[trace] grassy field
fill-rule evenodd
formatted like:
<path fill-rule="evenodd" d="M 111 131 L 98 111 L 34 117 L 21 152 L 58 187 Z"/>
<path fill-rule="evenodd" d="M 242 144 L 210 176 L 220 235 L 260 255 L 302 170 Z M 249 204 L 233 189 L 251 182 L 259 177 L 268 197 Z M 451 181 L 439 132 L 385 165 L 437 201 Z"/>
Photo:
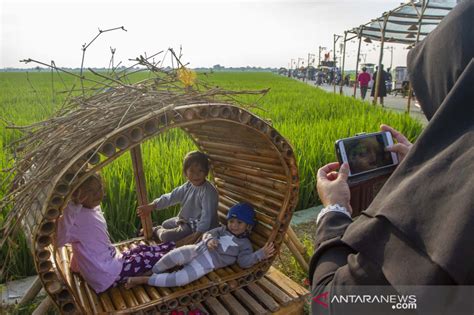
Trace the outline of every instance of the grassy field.
<path fill-rule="evenodd" d="M 268 73 L 215 73 L 201 77 L 209 83 L 230 89 L 259 89 L 270 88 L 270 92 L 263 98 L 243 97 L 239 99 L 251 104 L 258 100 L 259 109 L 253 110 L 258 116 L 271 119 L 274 127 L 292 143 L 298 162 L 301 184 L 300 200 L 297 209 L 303 209 L 319 203 L 314 192 L 315 183 L 314 178 L 315 169 L 331 161 L 335 161 L 334 144 L 336 139 L 353 135 L 360 132 L 376 132 L 381 123 L 387 123 L 402 131 L 413 141 L 421 131 L 421 125 L 406 115 L 395 114 L 351 98 L 333 95 L 288 78 Z M 50 73 L 0 73 L 0 117 L 5 121 L 10 121 L 21 125 L 41 120 L 49 116 L 60 107 L 66 96 L 70 86 L 80 84 L 72 78 L 55 75 L 53 84 Z M 189 151 L 195 149 L 194 145 L 181 130 L 173 130 L 143 144 L 143 156 L 149 199 L 155 198 L 184 182 L 181 167 L 183 157 Z M 125 155 L 101 171 L 107 186 L 106 198 L 103 205 L 113 242 L 134 236 L 139 225 L 139 221 L 135 214 L 136 200 L 130 157 Z M 33 272 L 32 263 L 24 260 L 27 255 L 24 243 L 20 238 L 16 255 L 11 259 L 19 264 L 13 264 L 10 274 L 16 276 L 22 276 Z M 6 168 L 10 163 L 6 145 L 19 136 L 18 132 L 5 129 L 5 124 L 0 124 L 0 167 Z M 176 213 L 177 207 L 155 214 L 154 221 L 159 221 Z M 0 187 L 0 196 L 6 192 L 6 186 Z M 6 250 L 2 249 L 0 260 L 3 260 Z M 140 74 L 135 79 L 142 78 L 148 74 Z"/>

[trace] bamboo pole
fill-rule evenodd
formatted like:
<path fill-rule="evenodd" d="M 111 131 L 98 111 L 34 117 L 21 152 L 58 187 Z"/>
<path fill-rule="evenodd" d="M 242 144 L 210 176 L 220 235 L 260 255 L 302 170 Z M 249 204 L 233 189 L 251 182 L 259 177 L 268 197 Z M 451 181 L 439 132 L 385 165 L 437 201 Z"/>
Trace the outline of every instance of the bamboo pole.
<path fill-rule="evenodd" d="M 361 33 L 362 35 L 363 26 L 360 26 L 358 31 L 359 41 L 358 46 L 356 64 L 355 73 L 356 77 L 355 75 L 354 91 L 353 96 L 355 99 L 356 95 L 357 88 L 358 82 L 358 73 L 360 54 L 362 37 Z"/>
<path fill-rule="evenodd" d="M 285 174 L 277 174 L 272 172 L 268 172 L 263 170 L 252 168 L 248 166 L 232 165 L 233 164 L 224 163 L 217 161 L 211 161 L 214 167 L 214 169 L 219 170 L 221 169 L 226 170 L 232 170 L 240 172 L 244 174 L 245 174 L 262 177 L 263 178 L 268 178 L 277 180 L 287 182 L 288 178 Z"/>
<path fill-rule="evenodd" d="M 127 308 L 127 305 L 123 297 L 122 296 L 120 291 L 119 288 L 115 287 L 112 288 L 107 291 L 109 291 L 111 300 L 117 310 L 122 310 Z"/>
<path fill-rule="evenodd" d="M 204 300 L 205 300 L 211 295 L 208 289 L 203 289 L 199 291 L 201 295 L 203 301 Z"/>
<path fill-rule="evenodd" d="M 209 292 L 211 296 L 215 297 L 219 295 L 220 292 L 218 287 L 215 284 L 213 287 L 212 285 L 209 289 Z"/>
<path fill-rule="evenodd" d="M 136 286 L 131 289 L 133 292 L 137 300 L 139 305 L 149 302 L 152 300 L 143 287 L 144 286 Z"/>
<path fill-rule="evenodd" d="M 236 273 L 240 273 L 244 271 L 241 267 L 234 263 L 235 264 L 230 265 L 229 267 L 232 271 Z"/>
<path fill-rule="evenodd" d="M 230 287 L 228 283 L 223 283 L 219 285 L 219 292 L 222 294 L 226 294 L 230 292 Z"/>
<path fill-rule="evenodd" d="M 146 289 L 145 290 L 148 294 L 152 300 L 156 300 L 161 298 L 161 296 L 156 289 L 156 288 L 147 285 L 143 287 Z"/>
<path fill-rule="evenodd" d="M 260 248 L 264 246 L 267 243 L 268 239 L 266 239 L 256 233 L 251 233 L 249 237 L 250 240 Z"/>
<path fill-rule="evenodd" d="M 340 95 L 343 95 L 344 76 L 345 58 L 346 47 L 347 37 L 347 31 L 344 31 L 344 37 L 343 41 L 344 41 L 343 47 L 342 58 L 341 75 L 340 93 Z"/>
<path fill-rule="evenodd" d="M 111 299 L 107 293 L 105 292 L 101 293 L 98 295 L 94 292 L 92 290 L 86 283 L 85 287 L 88 298 L 89 296 L 89 301 L 91 301 L 91 305 L 94 309 L 94 313 L 97 314 L 103 312 L 110 312 L 115 311 L 115 307 Z"/>
<path fill-rule="evenodd" d="M 271 208 L 267 206 L 261 207 L 274 215 L 278 215 L 280 212 L 274 209 L 274 208 L 278 209 L 281 208 L 283 201 L 275 199 L 262 193 L 258 193 L 252 190 L 247 189 L 243 187 L 238 186 L 234 184 L 226 182 L 217 178 L 215 180 L 218 189 L 228 190 L 235 193 L 248 198 L 248 200 L 258 200 L 262 201 L 270 206 L 271 204 Z"/>
<path fill-rule="evenodd" d="M 130 150 L 132 160 L 134 175 L 136 184 L 138 204 L 139 206 L 148 204 L 145 177 L 143 170 L 143 165 L 141 151 L 140 146 L 137 146 Z M 145 239 L 150 239 L 152 236 L 152 225 L 151 214 L 145 218 L 141 218 L 142 227 L 143 229 Z"/>
<path fill-rule="evenodd" d="M 423 1 L 423 4 L 421 9 L 421 13 L 417 11 L 418 17 L 418 22 L 417 33 L 415 43 L 418 43 L 420 35 L 421 25 L 425 11 L 428 6 L 429 1 Z M 413 92 L 413 88 L 410 80 L 409 83 L 409 87 L 407 105 L 407 113 L 410 113 L 411 101 L 412 96 Z"/>
<path fill-rule="evenodd" d="M 267 270 L 261 269 L 259 269 L 254 272 L 254 277 L 255 279 L 259 279 L 263 277 L 265 275 L 266 271 Z"/>
<path fill-rule="evenodd" d="M 272 230 L 272 228 L 264 225 L 259 222 L 253 227 L 252 231 L 254 231 L 265 237 L 270 237 Z"/>
<path fill-rule="evenodd" d="M 279 208 L 272 206 L 272 207 L 265 205 L 266 199 L 259 196 L 253 196 L 248 193 L 244 193 L 235 191 L 227 184 L 227 188 L 220 186 L 217 187 L 218 192 L 221 194 L 226 195 L 240 202 L 244 202 L 244 201 L 248 202 L 265 214 L 273 218 L 280 213 L 273 208 Z"/>
<path fill-rule="evenodd" d="M 161 304 L 158 307 L 159 313 L 162 313 L 160 314 L 167 312 L 169 310 L 167 304 L 165 303 Z"/>
<path fill-rule="evenodd" d="M 53 271 L 48 271 L 39 275 L 41 276 L 41 277 L 45 283 L 47 282 L 54 281 L 58 281 L 58 279 L 56 273 Z"/>
<path fill-rule="evenodd" d="M 62 286 L 60 281 L 50 281 L 45 284 L 45 290 L 51 294 L 55 294 L 59 293 L 62 289 Z"/>
<path fill-rule="evenodd" d="M 179 303 L 176 299 L 172 299 L 168 301 L 167 300 L 166 304 L 168 308 L 168 309 L 172 310 L 177 308 L 179 304 Z"/>
<path fill-rule="evenodd" d="M 219 143 L 208 141 L 202 140 L 198 142 L 205 147 L 210 149 L 214 149 L 223 150 L 229 152 L 239 152 L 247 154 L 254 156 L 274 158 L 277 158 L 279 155 L 278 151 L 269 149 L 255 148 L 249 147 L 245 145 L 242 145 L 230 143 Z"/>
<path fill-rule="evenodd" d="M 94 310 L 98 308 L 97 307 L 94 302 L 93 300 L 89 300 L 87 297 L 87 292 L 86 292 L 84 284 L 78 276 L 74 274 L 73 277 L 75 288 L 76 291 L 79 298 L 79 301 L 81 305 L 81 307 L 83 307 L 87 314 L 96 313 L 98 313 Z M 93 304 L 95 304 L 93 306 L 89 305 L 89 301 Z"/>
<path fill-rule="evenodd" d="M 19 305 L 23 305 L 28 302 L 35 298 L 41 289 L 42 288 L 42 284 L 41 280 L 39 276 L 36 276 L 34 280 L 29 287 L 24 295 L 19 302 Z"/>
<path fill-rule="evenodd" d="M 255 129 L 240 125 L 234 123 L 226 122 L 227 126 L 224 128 L 212 130 L 207 130 L 199 127 L 197 128 L 189 128 L 190 132 L 198 136 L 205 136 L 211 138 L 219 138 L 224 139 L 228 138 L 233 139 L 237 143 L 247 143 L 255 145 L 265 143 L 266 139 L 261 134 L 257 134 Z M 233 130 L 233 134 L 229 134 L 229 129 Z M 231 136 L 234 135 L 234 137 Z"/>
<path fill-rule="evenodd" d="M 38 263 L 38 269 L 39 273 L 43 273 L 41 274 L 48 272 L 53 266 L 51 261 L 50 260 L 46 260 Z"/>
<path fill-rule="evenodd" d="M 284 241 L 285 244 L 292 253 L 296 260 L 305 272 L 309 272 L 309 266 L 302 254 L 300 253 L 296 247 L 293 242 L 292 242 L 287 238 L 285 236 Z"/>
<path fill-rule="evenodd" d="M 218 274 L 221 278 L 225 278 L 229 275 L 222 269 L 224 268 L 218 268 L 220 269 L 215 269 L 214 272 Z"/>
<path fill-rule="evenodd" d="M 238 165 L 242 166 L 253 167 L 261 169 L 268 171 L 272 171 L 278 174 L 282 174 L 282 168 L 281 164 L 279 165 L 275 165 L 263 163 L 244 160 L 240 160 L 233 157 L 227 156 L 222 156 L 210 153 L 209 155 L 212 161 L 213 160 L 221 162 L 228 163 L 229 163 L 233 165 Z"/>
<path fill-rule="evenodd" d="M 75 304 L 69 301 L 62 304 L 61 305 L 61 309 L 62 313 L 67 314 L 72 314 L 77 313 L 78 309 L 77 311 Z"/>
<path fill-rule="evenodd" d="M 67 248 L 66 247 L 62 247 L 60 251 L 60 266 L 61 266 L 63 270 L 62 270 L 65 277 L 66 281 L 69 286 L 73 281 L 72 280 L 72 274 L 70 269 L 70 265 L 69 256 L 67 252 Z"/>
<path fill-rule="evenodd" d="M 285 194 L 276 190 L 265 187 L 261 185 L 248 182 L 240 179 L 225 175 L 221 175 L 215 174 L 215 181 L 219 180 L 223 180 L 227 184 L 231 184 L 241 188 L 271 196 L 272 198 L 276 198 L 276 200 L 281 201 L 286 197 Z"/>
<path fill-rule="evenodd" d="M 300 242 L 296 234 L 290 225 L 287 229 L 286 232 L 286 236 L 284 237 L 288 237 L 289 240 L 291 240 L 301 254 L 306 255 L 307 255 L 306 249 L 304 245 Z M 309 263 L 309 257 L 306 258 L 308 258 L 307 260 Z"/>
<path fill-rule="evenodd" d="M 201 138 L 205 141 L 216 142 L 215 139 L 222 139 L 220 140 L 228 139 L 232 142 L 228 143 L 239 147 L 240 146 L 249 147 L 253 149 L 257 149 L 264 144 L 268 142 L 267 137 L 259 131 L 251 127 L 246 126 L 227 122 L 225 128 L 222 128 L 222 130 L 213 130 L 193 129 L 192 131 L 196 136 Z M 228 130 L 232 130 L 231 134 Z M 223 142 L 224 144 L 229 142 Z M 265 149 L 270 149 L 268 148 L 262 148 Z"/>
<path fill-rule="evenodd" d="M 382 65 L 383 53 L 385 38 L 385 31 L 387 22 L 391 12 L 389 12 L 384 14 L 384 22 L 382 27 L 381 28 L 381 38 L 380 51 L 378 65 L 378 71 L 375 84 L 374 96 L 373 105 L 377 105 L 377 100 L 379 96 L 380 90 L 379 86 L 380 86 L 382 79 L 385 80 L 383 77 L 383 72 L 381 66 Z M 385 84 L 384 80 L 382 84 Z M 382 106 L 383 108 L 383 104 L 381 104 Z"/>
<path fill-rule="evenodd" d="M 222 169 L 218 168 L 220 169 L 215 169 L 214 173 L 221 174 L 228 176 L 248 182 L 265 186 L 283 193 L 286 193 L 289 187 L 288 187 L 287 183 L 282 182 L 265 178 L 255 176 L 227 169 Z"/>
<path fill-rule="evenodd" d="M 223 281 L 221 277 L 214 271 L 213 271 L 209 273 L 208 272 L 207 277 L 209 277 L 209 279 L 215 283 L 219 283 Z"/>
<path fill-rule="evenodd" d="M 179 305 L 184 306 L 185 306 L 190 304 L 192 300 L 191 294 L 187 294 L 180 296 L 178 299 Z"/>
<path fill-rule="evenodd" d="M 210 154 L 212 154 L 218 156 L 231 156 L 238 159 L 247 161 L 251 161 L 263 163 L 272 165 L 276 165 L 280 166 L 282 163 L 280 159 L 280 156 L 274 157 L 264 157 L 253 155 L 246 153 L 234 150 L 235 151 L 224 150 L 206 147 L 207 146 L 202 145 L 205 150 Z"/>
<path fill-rule="evenodd" d="M 191 298 L 194 303 L 197 302 L 201 301 L 202 299 L 202 295 L 200 291 L 193 291 L 191 294 Z"/>
<path fill-rule="evenodd" d="M 38 306 L 33 312 L 32 315 L 45 315 L 47 314 L 49 310 L 54 304 L 50 297 L 48 295 L 47 297 L 42 300 L 42 301 Z"/>

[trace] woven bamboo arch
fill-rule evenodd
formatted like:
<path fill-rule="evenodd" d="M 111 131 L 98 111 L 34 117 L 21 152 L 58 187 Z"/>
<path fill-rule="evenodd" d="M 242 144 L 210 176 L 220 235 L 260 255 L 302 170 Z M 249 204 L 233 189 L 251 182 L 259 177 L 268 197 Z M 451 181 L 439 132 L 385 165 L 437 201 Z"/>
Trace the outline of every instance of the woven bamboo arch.
<path fill-rule="evenodd" d="M 139 287 L 129 290 L 114 288 L 97 296 L 83 281 L 69 271 L 67 250 L 58 251 L 54 246 L 56 223 L 72 192 L 91 172 L 97 171 L 126 152 L 139 153 L 140 143 L 170 129 L 179 127 L 191 137 L 199 149 L 210 156 L 212 177 L 219 193 L 219 219 L 223 222 L 229 207 L 239 201 L 248 201 L 256 207 L 258 223 L 250 238 L 255 247 L 261 247 L 266 241 L 273 241 L 278 249 L 281 244 L 298 199 L 299 182 L 295 156 L 291 146 L 269 123 L 240 107 L 222 103 L 204 103 L 176 107 L 170 106 L 149 113 L 132 121 L 82 148 L 80 153 L 65 166 L 57 170 L 57 174 L 38 194 L 23 222 L 26 233 L 31 235 L 35 266 L 46 291 L 62 313 L 133 312 L 155 308 L 163 312 L 178 306 L 200 301 L 211 295 L 224 294 L 262 277 L 270 266 L 272 260 L 263 262 L 244 270 L 235 265 L 217 270 L 206 277 L 182 288 L 170 289 L 163 288 Z M 116 245 L 120 248 L 125 248 L 143 240 L 133 240 Z M 137 169 L 136 177 L 141 178 L 140 169 Z"/>

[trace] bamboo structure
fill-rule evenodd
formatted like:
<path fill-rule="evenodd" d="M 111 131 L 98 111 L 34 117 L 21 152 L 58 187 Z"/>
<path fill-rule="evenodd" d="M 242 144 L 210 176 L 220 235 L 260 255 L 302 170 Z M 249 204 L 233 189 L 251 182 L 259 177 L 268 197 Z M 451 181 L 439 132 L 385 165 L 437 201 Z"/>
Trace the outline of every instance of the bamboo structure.
<path fill-rule="evenodd" d="M 14 207 L 2 230 L 2 244 L 15 227 L 24 226 L 29 238 L 37 272 L 45 290 L 60 312 L 66 314 L 113 312 L 118 313 L 167 312 L 174 309 L 187 307 L 193 303 L 202 303 L 208 306 L 214 296 L 214 308 L 218 305 L 221 297 L 236 292 L 237 299 L 243 299 L 255 307 L 250 294 L 242 288 L 250 285 L 249 293 L 256 292 L 259 279 L 264 279 L 273 259 L 261 262 L 245 270 L 235 265 L 215 271 L 189 285 L 178 288 L 154 288 L 144 285 L 127 290 L 120 285 L 97 295 L 81 277 L 69 271 L 70 250 L 55 248 L 57 220 L 70 199 L 72 193 L 91 173 L 99 171 L 125 153 L 132 152 L 139 205 L 146 202 L 146 190 L 140 152 L 140 144 L 173 128 L 180 128 L 190 136 L 200 151 L 209 155 L 213 179 L 219 193 L 219 216 L 222 220 L 231 206 L 239 202 L 249 202 L 255 207 L 259 223 L 250 238 L 255 248 L 260 248 L 267 242 L 274 242 L 277 251 L 282 243 L 298 199 L 299 181 L 296 161 L 291 144 L 267 122 L 246 109 L 230 102 L 231 98 L 225 98 L 238 93 L 212 89 L 201 92 L 178 89 L 174 84 L 172 88 L 161 88 L 163 78 L 129 86 L 124 84 L 98 94 L 76 100 L 81 105 L 43 124 L 41 128 L 30 128 L 30 135 L 20 140 L 26 153 L 16 166 L 17 175 L 14 180 L 12 194 L 6 197 Z M 279 308 L 275 301 L 287 302 L 281 290 L 265 281 L 262 285 L 266 291 L 264 304 L 272 311 Z M 148 238 L 152 220 L 144 220 L 143 225 L 146 238 L 133 239 L 115 246 L 121 250 L 143 243 L 155 244 Z M 302 256 L 292 233 L 289 237 L 293 248 Z M 224 305 L 234 304 L 232 298 L 224 298 Z"/>

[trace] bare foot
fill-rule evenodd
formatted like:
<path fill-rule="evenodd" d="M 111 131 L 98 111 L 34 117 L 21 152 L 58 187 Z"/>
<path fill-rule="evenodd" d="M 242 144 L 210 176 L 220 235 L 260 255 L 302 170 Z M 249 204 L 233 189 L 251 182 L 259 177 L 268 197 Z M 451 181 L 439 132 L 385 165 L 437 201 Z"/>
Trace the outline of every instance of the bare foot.
<path fill-rule="evenodd" d="M 129 277 L 124 285 L 124 286 L 126 289 L 130 289 L 138 285 L 145 284 L 149 283 L 148 282 L 148 278 L 150 277 Z"/>

